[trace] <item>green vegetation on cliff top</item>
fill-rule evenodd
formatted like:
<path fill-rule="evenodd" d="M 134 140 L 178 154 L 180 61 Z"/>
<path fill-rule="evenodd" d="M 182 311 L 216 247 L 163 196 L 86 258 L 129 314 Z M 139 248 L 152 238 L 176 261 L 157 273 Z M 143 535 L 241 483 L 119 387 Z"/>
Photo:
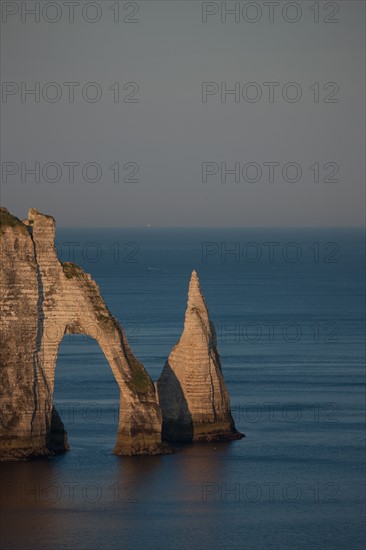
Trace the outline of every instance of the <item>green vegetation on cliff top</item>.
<path fill-rule="evenodd" d="M 67 279 L 70 279 L 74 277 L 79 277 L 85 275 L 84 271 L 77 264 L 73 262 L 63 262 L 62 265 L 63 270 L 65 275 Z"/>
<path fill-rule="evenodd" d="M 26 227 L 21 220 L 20 220 L 15 216 L 14 216 L 4 207 L 0 207 L 0 229 L 7 227 L 17 227 L 24 228 L 26 231 Z"/>

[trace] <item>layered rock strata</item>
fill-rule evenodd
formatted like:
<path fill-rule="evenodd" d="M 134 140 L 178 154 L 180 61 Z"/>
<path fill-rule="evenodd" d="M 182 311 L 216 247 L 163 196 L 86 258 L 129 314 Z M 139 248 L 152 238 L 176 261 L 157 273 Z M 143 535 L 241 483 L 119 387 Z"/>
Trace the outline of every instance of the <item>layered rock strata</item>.
<path fill-rule="evenodd" d="M 229 395 L 223 378 L 217 344 L 216 332 L 213 324 L 210 320 L 208 310 L 200 286 L 197 273 L 193 271 L 189 286 L 188 299 L 183 332 L 178 343 L 174 346 L 164 367 L 161 375 L 156 384 L 159 402 L 163 416 L 163 439 L 170 441 L 205 441 L 239 439 L 244 436 L 236 430 L 231 414 Z"/>
<path fill-rule="evenodd" d="M 87 334 L 98 342 L 110 365 L 120 389 L 120 413 L 115 453 L 124 455 L 165 453 L 169 449 L 161 441 L 162 416 L 157 400 L 154 384 L 143 366 L 134 356 L 129 346 L 122 328 L 111 314 L 101 296 L 97 285 L 90 276 L 74 263 L 60 263 L 54 246 L 55 220 L 30 208 L 27 220 L 21 221 L 2 208 L 0 212 L 0 287 L 1 291 L 0 306 L 1 325 L 0 340 L 0 459 L 17 459 L 37 455 L 45 455 L 68 448 L 67 436 L 60 418 L 52 403 L 56 361 L 60 344 L 65 333 Z"/>

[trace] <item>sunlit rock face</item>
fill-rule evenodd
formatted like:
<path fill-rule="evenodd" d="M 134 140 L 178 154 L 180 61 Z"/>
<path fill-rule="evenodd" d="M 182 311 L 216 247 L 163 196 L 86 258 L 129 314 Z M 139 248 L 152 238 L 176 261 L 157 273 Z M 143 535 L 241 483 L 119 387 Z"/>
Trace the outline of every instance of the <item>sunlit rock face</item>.
<path fill-rule="evenodd" d="M 161 440 L 162 415 L 158 404 L 154 385 L 145 369 L 132 353 L 124 333 L 118 322 L 111 314 L 101 296 L 97 285 L 90 276 L 74 263 L 60 263 L 54 246 L 55 220 L 30 208 L 27 220 L 21 221 L 2 208 L 0 212 L 0 286 L 1 290 L 0 303 L 1 328 L 0 337 L 0 459 L 7 460 L 23 458 L 36 455 L 45 455 L 68 449 L 67 436 L 60 418 L 52 403 L 56 361 L 60 344 L 65 333 L 87 334 L 97 340 L 109 363 L 120 389 L 120 413 L 117 440 L 114 452 L 118 454 L 158 454 L 168 452 L 168 448 Z"/>
<path fill-rule="evenodd" d="M 194 270 L 189 285 L 188 299 L 183 332 L 178 342 L 172 350 L 157 383 L 158 397 L 163 416 L 163 439 L 170 441 L 207 441 L 238 439 L 243 436 L 236 429 L 231 415 L 229 395 L 223 378 L 217 344 L 215 329 L 209 318 L 208 310 L 201 290 L 197 274 Z"/>

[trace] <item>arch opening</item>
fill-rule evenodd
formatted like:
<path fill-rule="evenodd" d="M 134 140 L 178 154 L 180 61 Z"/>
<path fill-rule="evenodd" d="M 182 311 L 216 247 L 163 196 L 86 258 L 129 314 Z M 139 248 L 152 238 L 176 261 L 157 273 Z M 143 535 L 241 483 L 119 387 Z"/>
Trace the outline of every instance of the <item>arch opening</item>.
<path fill-rule="evenodd" d="M 82 334 L 65 334 L 60 344 L 56 363 L 53 395 L 52 402 L 63 422 L 67 435 L 69 445 L 76 451 L 81 448 L 88 450 L 95 448 L 109 451 L 114 445 L 118 436 L 119 410 L 119 387 L 107 359 L 97 341 L 90 336 Z"/>

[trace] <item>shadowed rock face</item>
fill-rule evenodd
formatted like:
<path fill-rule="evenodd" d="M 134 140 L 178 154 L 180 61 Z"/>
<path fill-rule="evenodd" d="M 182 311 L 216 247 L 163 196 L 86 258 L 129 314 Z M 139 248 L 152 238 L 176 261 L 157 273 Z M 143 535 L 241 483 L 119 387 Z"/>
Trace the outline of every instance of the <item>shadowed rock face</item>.
<path fill-rule="evenodd" d="M 169 450 L 161 441 L 162 417 L 153 383 L 143 366 L 135 357 L 130 349 L 123 331 L 116 319 L 112 316 L 102 298 L 97 285 L 90 276 L 75 264 L 58 261 L 54 245 L 55 223 L 53 218 L 30 208 L 28 218 L 22 222 L 2 208 L 0 212 L 0 260 L 1 264 L 0 277 L 1 292 L 0 305 L 1 324 L 0 341 L 0 459 L 15 459 L 47 454 L 68 449 L 67 437 L 61 419 L 52 404 L 56 361 L 60 344 L 65 333 L 77 333 L 86 334 L 96 339 L 107 358 L 120 389 L 120 412 L 117 442 L 114 450 L 115 454 L 160 454 Z"/>
<path fill-rule="evenodd" d="M 156 384 L 159 402 L 163 416 L 163 439 L 170 441 L 190 441 L 198 440 L 205 441 L 239 439 L 243 436 L 236 429 L 231 415 L 229 397 L 222 374 L 219 354 L 217 348 L 217 343 L 215 329 L 209 318 L 208 310 L 200 287 L 197 273 L 193 271 L 189 285 L 188 300 L 183 333 L 180 339 L 171 352 L 160 377 Z"/>

